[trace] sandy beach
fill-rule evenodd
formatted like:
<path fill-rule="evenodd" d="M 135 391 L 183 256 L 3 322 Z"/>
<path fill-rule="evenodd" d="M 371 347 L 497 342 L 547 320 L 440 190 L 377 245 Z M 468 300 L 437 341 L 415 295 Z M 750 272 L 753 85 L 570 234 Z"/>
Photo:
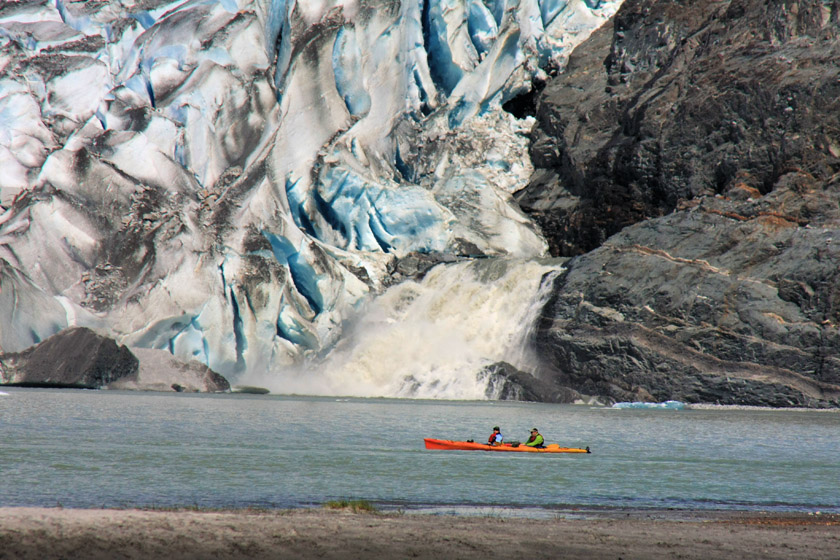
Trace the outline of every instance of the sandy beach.
<path fill-rule="evenodd" d="M 727 558 L 823 560 L 840 558 L 840 515 L 814 514 L 774 515 L 725 513 L 700 514 L 679 520 L 640 516 L 609 519 L 562 519 L 542 520 L 496 517 L 464 517 L 406 514 L 356 513 L 346 510 L 237 511 L 221 512 L 124 510 L 81 510 L 54 508 L 0 508 L 0 559 L 190 559 L 291 558 L 308 559 L 395 558 L 532 559 L 541 558 L 702 559 Z"/>

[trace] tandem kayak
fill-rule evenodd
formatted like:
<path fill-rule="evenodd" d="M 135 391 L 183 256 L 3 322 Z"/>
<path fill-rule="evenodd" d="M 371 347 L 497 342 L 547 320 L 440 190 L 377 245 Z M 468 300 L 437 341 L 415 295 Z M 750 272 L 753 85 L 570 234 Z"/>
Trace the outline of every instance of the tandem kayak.
<path fill-rule="evenodd" d="M 557 444 L 550 444 L 543 448 L 530 447 L 523 444 L 513 444 L 507 443 L 497 446 L 492 446 L 488 444 L 464 441 L 457 441 L 428 438 L 424 438 L 425 446 L 428 449 L 439 450 L 474 450 L 504 452 L 552 453 L 591 453 L 589 447 L 583 448 L 577 448 L 561 447 Z"/>

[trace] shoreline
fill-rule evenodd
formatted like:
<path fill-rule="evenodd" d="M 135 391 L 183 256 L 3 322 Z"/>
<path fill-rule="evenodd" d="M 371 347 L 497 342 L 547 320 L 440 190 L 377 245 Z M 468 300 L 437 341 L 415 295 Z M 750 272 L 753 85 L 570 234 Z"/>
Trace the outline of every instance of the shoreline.
<path fill-rule="evenodd" d="M 539 519 L 491 516 L 461 516 L 414 513 L 382 513 L 320 508 L 287 510 L 81 509 L 0 507 L 0 559 L 61 558 L 193 559 L 210 557 L 224 559 L 279 557 L 344 559 L 349 558 L 558 558 L 662 558 L 703 559 L 729 557 L 826 560 L 837 557 L 840 549 L 840 514 L 695 511 L 683 519 L 666 519 L 647 512 L 636 516 L 590 519 L 569 518 Z"/>

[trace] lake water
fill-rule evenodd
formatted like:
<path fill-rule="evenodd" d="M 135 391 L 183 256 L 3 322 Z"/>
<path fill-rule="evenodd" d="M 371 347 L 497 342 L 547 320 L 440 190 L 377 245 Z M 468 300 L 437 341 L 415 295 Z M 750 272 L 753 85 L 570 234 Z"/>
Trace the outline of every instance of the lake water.
<path fill-rule="evenodd" d="M 594 515 L 628 511 L 726 510 L 840 512 L 840 411 L 804 411 L 718 408 L 675 410 L 642 410 L 534 403 L 331 398 L 229 394 L 214 395 L 138 393 L 4 388 L 0 400 L 0 506 L 49 506 L 80 507 L 172 506 L 284 508 L 316 506 L 335 499 L 366 499 L 381 509 L 414 512 L 540 516 Z M 592 454 L 545 455 L 425 450 L 423 437 L 485 441 L 494 425 L 500 425 L 507 439 L 524 439 L 535 425 L 549 441 L 572 447 L 591 447 Z"/>

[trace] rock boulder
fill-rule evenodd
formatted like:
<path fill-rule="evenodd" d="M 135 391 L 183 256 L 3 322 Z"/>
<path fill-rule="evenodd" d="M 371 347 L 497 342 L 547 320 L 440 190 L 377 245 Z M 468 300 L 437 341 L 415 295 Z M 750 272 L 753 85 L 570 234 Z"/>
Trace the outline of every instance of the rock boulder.
<path fill-rule="evenodd" d="M 99 335 L 90 329 L 81 327 L 66 329 L 34 346 L 18 353 L 9 353 L 0 355 L 0 379 L 5 383 L 26 386 L 56 387 L 101 388 L 117 380 L 135 374 L 138 369 L 138 360 L 127 347 L 119 345 L 111 339 Z"/>
<path fill-rule="evenodd" d="M 168 352 L 162 350 L 142 349 L 130 349 L 87 328 L 75 327 L 64 330 L 23 352 L 0 354 L 0 382 L 19 386 L 71 388 L 193 392 L 225 392 L 231 389 L 226 379 L 206 366 L 197 362 L 186 363 L 175 358 Z"/>
<path fill-rule="evenodd" d="M 226 378 L 197 361 L 184 362 L 176 358 L 170 353 L 163 350 L 132 348 L 131 350 L 139 360 L 139 367 L 137 373 L 121 378 L 107 385 L 107 389 L 157 391 L 200 392 L 225 392 L 230 391 L 230 385 Z"/>

